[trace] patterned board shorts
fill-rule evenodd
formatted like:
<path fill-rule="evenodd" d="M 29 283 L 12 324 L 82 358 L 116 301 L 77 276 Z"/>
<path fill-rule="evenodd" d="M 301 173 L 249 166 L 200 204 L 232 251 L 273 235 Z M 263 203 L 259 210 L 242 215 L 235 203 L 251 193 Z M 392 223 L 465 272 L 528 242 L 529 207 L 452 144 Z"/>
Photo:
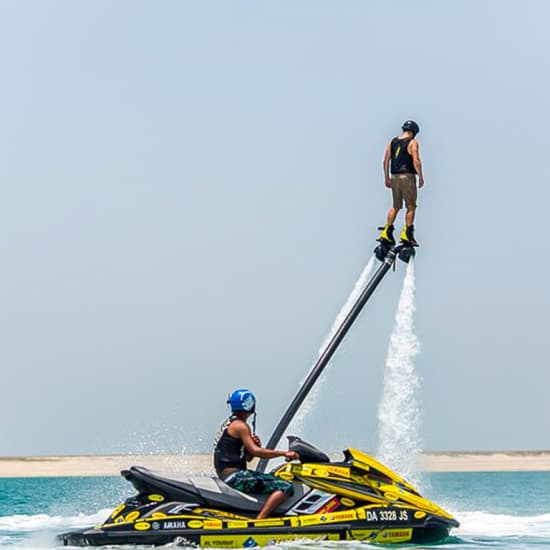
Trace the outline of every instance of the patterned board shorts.
<path fill-rule="evenodd" d="M 271 474 L 257 472 L 250 470 L 240 470 L 229 475 L 224 481 L 233 488 L 244 493 L 251 494 L 270 494 L 276 491 L 282 491 L 285 495 L 290 496 L 293 494 L 293 487 L 291 483 L 278 478 Z"/>

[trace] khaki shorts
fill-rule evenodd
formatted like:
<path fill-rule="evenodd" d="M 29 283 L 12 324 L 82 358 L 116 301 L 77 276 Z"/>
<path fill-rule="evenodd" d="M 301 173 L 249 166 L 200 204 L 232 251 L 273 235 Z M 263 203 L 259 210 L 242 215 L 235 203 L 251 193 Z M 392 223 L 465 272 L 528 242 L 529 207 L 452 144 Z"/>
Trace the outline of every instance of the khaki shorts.
<path fill-rule="evenodd" d="M 412 207 L 416 209 L 417 203 L 417 195 L 416 176 L 413 174 L 408 173 L 404 174 L 395 174 L 391 176 L 391 185 L 393 200 L 393 208 L 398 209 L 402 208 L 404 199 L 406 208 Z"/>

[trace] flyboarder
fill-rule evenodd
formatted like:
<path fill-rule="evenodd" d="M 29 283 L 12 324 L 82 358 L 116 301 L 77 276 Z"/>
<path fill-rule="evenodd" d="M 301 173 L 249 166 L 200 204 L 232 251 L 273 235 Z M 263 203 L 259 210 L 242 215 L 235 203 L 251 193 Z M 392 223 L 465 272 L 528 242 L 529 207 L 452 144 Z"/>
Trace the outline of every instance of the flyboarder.
<path fill-rule="evenodd" d="M 395 239 L 393 235 L 395 219 L 404 202 L 406 207 L 405 225 L 399 239 L 404 245 L 419 246 L 414 236 L 414 222 L 417 203 L 417 194 L 416 175 L 418 175 L 418 187 L 423 188 L 424 180 L 419 152 L 419 145 L 415 137 L 420 131 L 419 125 L 411 120 L 407 120 L 402 126 L 402 134 L 392 139 L 390 143 L 386 146 L 383 163 L 385 183 L 386 187 L 391 188 L 393 204 L 387 215 L 387 221 L 378 240 L 395 246 Z"/>
<path fill-rule="evenodd" d="M 292 484 L 273 475 L 247 469 L 246 464 L 255 457 L 268 459 L 280 457 L 284 457 L 289 460 L 298 459 L 298 453 L 291 451 L 282 451 L 263 448 L 258 436 L 253 433 L 247 421 L 250 416 L 255 414 L 256 398 L 248 389 L 237 389 L 230 394 L 227 401 L 231 409 L 232 414 L 222 425 L 216 437 L 214 456 L 214 466 L 219 477 L 234 489 L 247 493 L 270 494 L 256 519 L 262 519 L 267 517 L 293 493 Z"/>

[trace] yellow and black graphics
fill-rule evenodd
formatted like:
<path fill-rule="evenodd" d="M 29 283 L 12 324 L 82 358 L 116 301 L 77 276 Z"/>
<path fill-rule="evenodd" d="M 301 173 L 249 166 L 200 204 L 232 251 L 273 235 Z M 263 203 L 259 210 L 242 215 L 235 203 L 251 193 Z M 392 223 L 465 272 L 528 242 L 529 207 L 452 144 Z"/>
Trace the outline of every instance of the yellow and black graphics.
<path fill-rule="evenodd" d="M 255 519 L 258 510 L 224 506 L 224 497 L 216 497 L 206 488 L 217 486 L 215 478 L 202 483 L 204 494 L 199 491 L 187 501 L 176 501 L 160 491 L 142 492 L 115 508 L 105 523 L 95 528 L 65 534 L 64 543 L 70 545 L 144 544 L 149 545 L 176 543 L 224 548 L 236 548 L 261 546 L 298 539 L 325 540 L 353 540 L 380 543 L 429 543 L 443 540 L 458 523 L 450 514 L 422 496 L 415 487 L 397 474 L 365 453 L 354 449 L 347 449 L 342 462 L 287 463 L 276 469 L 275 475 L 297 484 L 300 489 L 282 515 L 265 519 Z M 165 478 L 157 483 L 152 475 L 151 487 L 162 488 Z M 186 495 L 192 485 L 186 484 L 182 487 Z M 222 507 L 212 506 L 216 501 Z"/>
<path fill-rule="evenodd" d="M 355 540 L 382 543 L 400 543 L 412 541 L 413 535 L 411 522 L 418 518 L 418 511 L 414 507 L 365 505 L 350 509 L 342 509 L 336 512 L 291 516 L 276 517 L 259 520 L 214 509 L 197 508 L 195 512 L 170 516 L 154 511 L 141 517 L 136 511 L 122 516 L 122 520 L 104 524 L 101 529 L 116 528 L 120 530 L 124 525 L 132 524 L 134 532 L 167 534 L 176 533 L 190 543 L 213 547 L 236 548 L 247 546 L 261 546 L 301 538 L 316 540 Z"/>
<path fill-rule="evenodd" d="M 274 474 L 284 479 L 298 481 L 316 489 L 330 493 L 335 493 L 353 501 L 376 504 L 404 504 L 411 505 L 420 510 L 451 519 L 451 515 L 440 507 L 421 496 L 417 489 L 397 474 L 372 457 L 355 449 L 349 449 L 345 451 L 346 462 L 338 464 L 312 464 L 290 463 L 281 466 Z"/>

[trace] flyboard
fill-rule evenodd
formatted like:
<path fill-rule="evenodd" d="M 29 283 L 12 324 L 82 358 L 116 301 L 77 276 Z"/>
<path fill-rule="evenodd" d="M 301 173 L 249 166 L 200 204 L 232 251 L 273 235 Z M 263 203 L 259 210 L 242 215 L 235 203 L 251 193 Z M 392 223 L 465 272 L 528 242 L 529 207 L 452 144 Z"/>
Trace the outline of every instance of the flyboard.
<path fill-rule="evenodd" d="M 421 544 L 445 540 L 452 528 L 460 525 L 453 516 L 434 503 L 422 497 L 418 490 L 397 474 L 370 456 L 353 448 L 345 449 L 341 460 L 332 462 L 325 453 L 297 437 L 289 436 L 289 449 L 300 454 L 300 461 L 281 465 L 273 471 L 274 475 L 293 483 L 294 494 L 277 509 L 274 516 L 266 519 L 254 519 L 265 501 L 266 496 L 245 494 L 235 490 L 216 477 L 190 477 L 154 472 L 137 465 L 120 473 L 135 487 L 137 493 L 115 508 L 102 525 L 64 533 L 58 537 L 64 545 L 93 546 L 128 544 L 135 545 L 161 545 L 170 543 L 221 548 L 247 548 L 300 539 L 339 541 L 368 541 L 378 543 L 410 543 Z M 366 285 L 311 369 L 307 377 L 276 426 L 266 446 L 272 448 L 276 446 L 299 408 L 365 305 L 387 273 L 395 266 L 397 257 L 408 263 L 415 250 L 401 244 L 385 248 L 377 247 L 375 253 L 382 263 Z M 262 459 L 257 468 L 265 471 L 268 462 Z"/>

